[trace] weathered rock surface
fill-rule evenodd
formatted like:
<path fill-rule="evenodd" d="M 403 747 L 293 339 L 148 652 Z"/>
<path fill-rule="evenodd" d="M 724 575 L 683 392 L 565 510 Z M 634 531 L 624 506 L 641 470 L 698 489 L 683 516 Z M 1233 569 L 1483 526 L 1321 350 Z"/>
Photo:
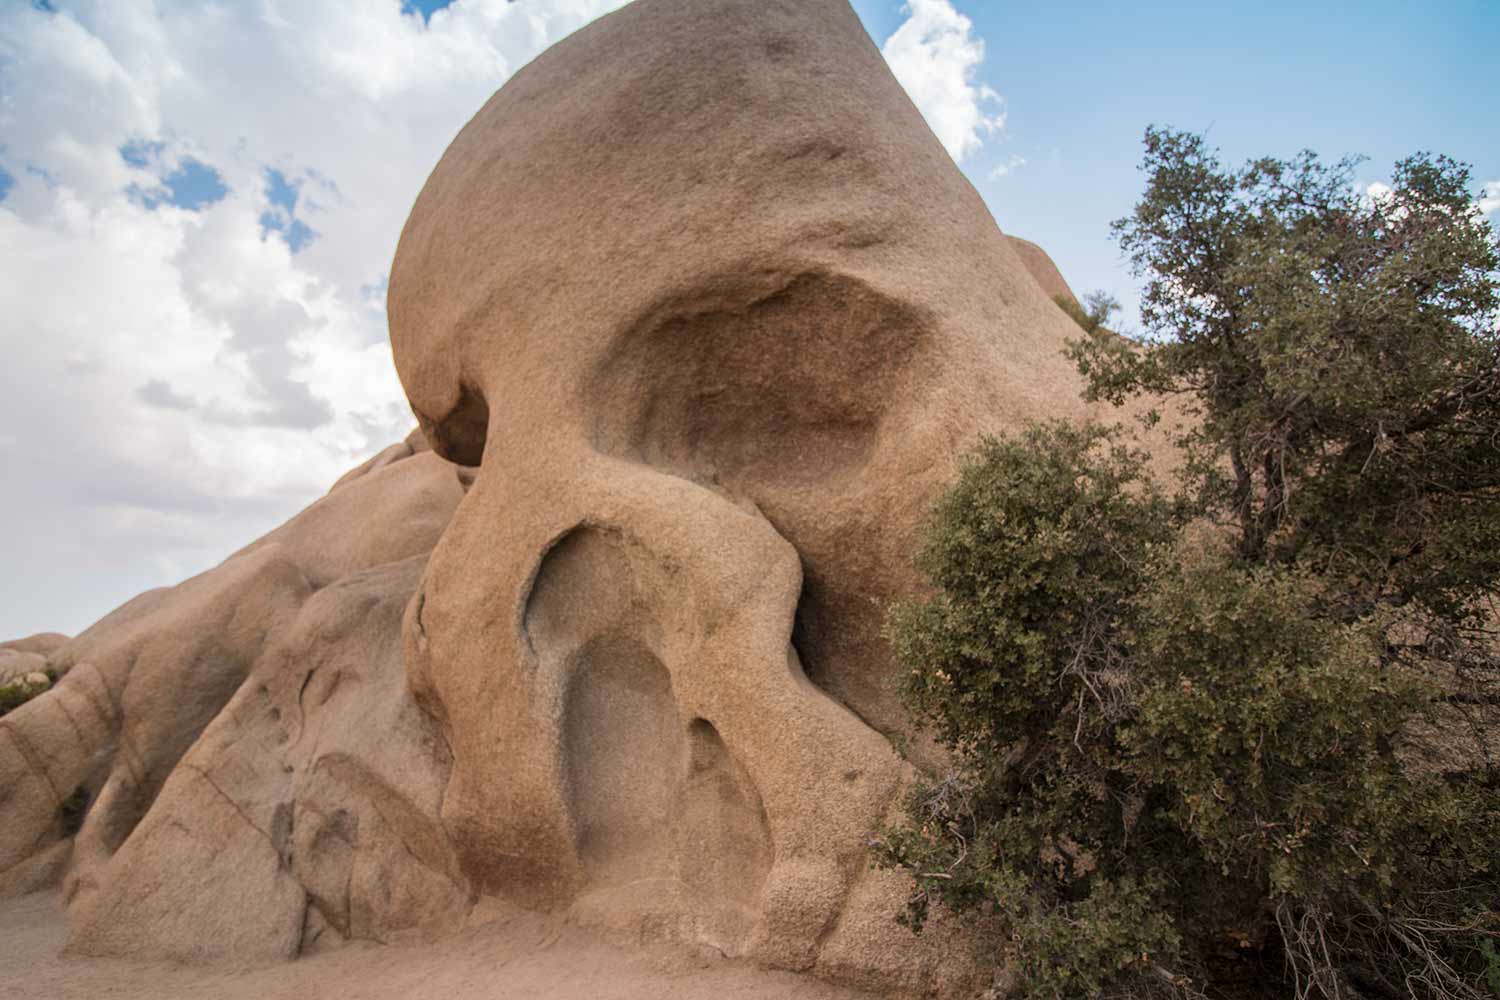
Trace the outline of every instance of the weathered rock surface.
<path fill-rule="evenodd" d="M 1008 241 L 1033 279 L 1038 283 L 1047 296 L 1055 301 L 1060 298 L 1077 303 L 1078 299 L 1049 255 L 1035 243 L 1010 235 Z"/>
<path fill-rule="evenodd" d="M 52 633 L 40 633 L 24 638 L 0 642 L 0 652 L 11 651 L 40 655 L 44 657 L 49 655 L 67 642 L 69 637 L 60 633 Z"/>
<path fill-rule="evenodd" d="M 79 952 L 245 961 L 293 954 L 327 928 L 335 935 L 374 938 L 441 919 L 445 906 L 468 897 L 454 881 L 434 825 L 446 773 L 447 752 L 428 717 L 407 694 L 399 640 L 400 617 L 425 559 L 464 492 L 452 465 L 427 452 L 369 471 L 219 566 L 178 586 L 142 594 L 51 654 L 50 665 L 62 675 L 54 689 L 0 718 L 0 896 L 28 891 L 65 872 Z M 69 801 L 79 795 L 89 803 L 80 828 L 70 830 Z"/>
<path fill-rule="evenodd" d="M 458 922 L 470 902 L 436 818 L 448 770 L 447 751 L 435 729 L 406 693 L 400 643 L 401 614 L 422 569 L 422 555 L 349 574 L 309 596 L 275 640 L 265 648 L 234 695 L 176 766 L 134 834 L 92 875 L 99 886 L 92 898 L 74 905 L 74 950 L 84 954 L 254 961 L 289 958 L 329 937 L 385 940 L 398 931 Z"/>
<path fill-rule="evenodd" d="M 977 436 L 1041 414 L 1082 415 L 1076 376 L 1059 351 L 1076 329 L 1053 303 L 901 90 L 845 0 L 642 0 L 570 37 L 517 74 L 458 135 L 417 199 L 393 265 L 388 306 L 397 367 L 419 421 L 438 454 L 479 469 L 474 487 L 435 551 L 407 624 L 408 672 L 454 747 L 454 772 L 441 813 L 468 875 L 480 889 L 543 905 L 569 902 L 662 928 L 782 966 L 878 969 L 897 978 L 915 966 L 910 939 L 857 940 L 858 909 L 893 913 L 900 886 L 864 871 L 864 843 L 900 790 L 904 770 L 884 737 L 902 728 L 880 630 L 886 604 L 916 584 L 909 560 L 925 509 Z M 698 776 L 708 769 L 719 792 L 711 828 L 736 830 L 737 880 L 691 870 L 702 835 L 693 827 Z M 649 879 L 672 888 L 635 901 L 628 888 Z"/>
<path fill-rule="evenodd" d="M 31 674 L 45 673 L 49 656 L 68 641 L 68 637 L 59 633 L 41 633 L 0 643 L 0 686 L 22 680 Z"/>
<path fill-rule="evenodd" d="M 880 631 L 886 605 L 918 584 L 909 560 L 927 508 L 976 437 L 1043 415 L 1084 416 L 1075 375 L 1059 350 L 1076 329 L 1050 299 L 1068 288 L 1040 248 L 1003 235 L 890 73 L 845 0 L 640 0 L 562 42 L 513 77 L 455 139 L 416 202 L 392 269 L 389 306 L 395 361 L 422 430 L 361 464 L 303 513 L 196 579 L 137 597 L 73 640 L 7 654 L 39 657 L 61 677 L 55 688 L 0 720 L 0 896 L 63 879 L 79 954 L 247 963 L 285 958 L 347 939 L 380 940 L 456 927 L 481 895 L 554 911 L 634 939 L 666 938 L 876 988 L 960 989 L 972 968 L 940 920 L 919 940 L 893 923 L 907 883 L 867 865 L 869 835 L 898 803 L 909 773 L 887 739 L 904 728 Z"/>
<path fill-rule="evenodd" d="M 24 679 L 27 675 L 45 671 L 47 663 L 46 657 L 40 653 L 28 652 L 12 649 L 0 649 L 0 685 Z"/>

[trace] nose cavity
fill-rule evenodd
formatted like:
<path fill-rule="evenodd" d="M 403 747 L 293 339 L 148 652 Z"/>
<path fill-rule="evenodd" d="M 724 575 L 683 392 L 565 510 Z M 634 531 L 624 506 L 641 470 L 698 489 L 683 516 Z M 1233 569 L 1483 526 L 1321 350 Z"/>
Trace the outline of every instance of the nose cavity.
<path fill-rule="evenodd" d="M 443 458 L 461 466 L 475 467 L 481 464 L 486 441 L 489 421 L 489 406 L 482 392 L 467 382 L 460 382 L 456 399 L 447 411 L 434 417 L 418 409 L 414 410 L 421 428 L 435 452 Z"/>
<path fill-rule="evenodd" d="M 662 593 L 667 582 L 645 549 L 616 532 L 579 527 L 553 547 L 543 561 L 525 616 L 526 633 L 543 675 L 561 680 L 561 747 L 568 810 L 587 891 L 573 904 L 578 915 L 636 913 L 688 925 L 685 933 L 734 954 L 744 950 L 756 918 L 758 899 L 772 861 L 771 835 L 764 806 L 752 780 L 712 723 L 686 708 L 680 683 L 692 670 L 694 657 L 671 654 L 668 633 L 643 597 Z"/>
<path fill-rule="evenodd" d="M 909 365 L 932 323 L 922 311 L 892 299 L 852 276 L 805 272 L 784 276 L 774 292 L 747 293 L 734 305 L 719 281 L 699 299 L 687 297 L 658 310 L 625 337 L 600 367 L 591 394 L 595 446 L 603 452 L 671 471 L 730 484 L 797 484 L 850 478 L 866 463 L 877 440 L 881 419 L 914 376 Z"/>
<path fill-rule="evenodd" d="M 573 657 L 564 721 L 565 754 L 580 856 L 591 881 L 620 882 L 666 874 L 671 861 L 662 834 L 671 824 L 674 790 L 687 751 L 667 670 L 651 650 L 632 637 L 608 633 L 587 642 Z"/>

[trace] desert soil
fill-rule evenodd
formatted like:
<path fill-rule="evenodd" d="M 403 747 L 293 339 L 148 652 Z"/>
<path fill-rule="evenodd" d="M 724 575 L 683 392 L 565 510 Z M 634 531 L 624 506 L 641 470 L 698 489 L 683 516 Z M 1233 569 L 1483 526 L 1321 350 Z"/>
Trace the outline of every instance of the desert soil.
<path fill-rule="evenodd" d="M 41 893 L 0 903 L 0 995 L 16 1000 L 313 1000 L 427 1000 L 527 1000 L 732 1000 L 756 998 L 791 998 L 795 1000 L 858 1000 L 867 996 L 792 974 L 766 971 L 741 963 L 656 945 L 624 947 L 558 919 L 517 911 L 495 913 L 489 920 L 435 942 L 414 941 L 383 945 L 357 943 L 287 963 L 242 969 L 186 967 L 169 963 L 59 957 L 69 931 L 65 912 L 56 893 Z"/>

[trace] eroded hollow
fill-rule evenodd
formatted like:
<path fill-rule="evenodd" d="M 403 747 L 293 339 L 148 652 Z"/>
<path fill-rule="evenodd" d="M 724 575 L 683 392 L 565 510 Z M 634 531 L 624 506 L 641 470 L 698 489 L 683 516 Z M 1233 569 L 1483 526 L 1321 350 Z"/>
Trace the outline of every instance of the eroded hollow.
<path fill-rule="evenodd" d="M 595 446 L 607 453 L 725 483 L 783 483 L 835 479 L 853 474 L 866 462 L 877 439 L 881 420 L 909 376 L 912 356 L 932 325 L 924 312 L 878 292 L 863 281 L 844 275 L 801 273 L 769 293 L 745 293 L 743 305 L 725 306 L 733 297 L 717 287 L 700 302 L 684 301 L 660 309 L 624 338 L 600 366 L 589 393 Z"/>
<path fill-rule="evenodd" d="M 726 918 L 740 922 L 747 933 L 754 918 L 754 910 L 773 860 L 769 824 L 761 799 L 744 768 L 735 760 L 714 726 L 705 719 L 694 720 L 688 733 L 688 772 L 678 799 L 677 847 L 682 880 L 702 897 L 715 900 L 727 910 Z"/>
<path fill-rule="evenodd" d="M 487 437 L 489 420 L 489 407 L 482 393 L 468 383 L 461 383 L 457 397 L 452 407 L 444 414 L 433 416 L 418 410 L 414 411 L 421 429 L 436 453 L 441 457 L 460 466 L 476 467 L 481 464 Z"/>
<path fill-rule="evenodd" d="M 578 853 L 590 888 L 612 891 L 613 904 L 691 918 L 700 936 L 728 952 L 736 952 L 753 928 L 761 895 L 773 858 L 769 825 L 760 795 L 713 725 L 701 718 L 684 727 L 673 694 L 669 672 L 649 649 L 628 637 L 611 633 L 589 642 L 574 655 L 565 712 L 564 750 Z"/>
<path fill-rule="evenodd" d="M 592 639 L 574 654 L 564 720 L 564 750 L 579 855 L 589 881 L 624 882 L 670 873 L 671 843 L 663 834 L 669 828 L 686 749 L 667 670 L 648 648 L 626 636 L 611 634 Z"/>
<path fill-rule="evenodd" d="M 561 748 L 576 849 L 591 898 L 607 910 L 647 913 L 690 921 L 697 936 L 732 954 L 748 941 L 772 858 L 770 827 L 762 800 L 749 773 L 712 723 L 683 709 L 672 679 L 699 667 L 690 644 L 676 646 L 680 660 L 667 660 L 661 635 L 668 630 L 681 635 L 681 623 L 670 622 L 674 601 L 659 564 L 648 550 L 619 532 L 581 526 L 558 541 L 543 558 L 525 613 L 525 628 L 541 672 L 562 671 L 563 689 Z"/>

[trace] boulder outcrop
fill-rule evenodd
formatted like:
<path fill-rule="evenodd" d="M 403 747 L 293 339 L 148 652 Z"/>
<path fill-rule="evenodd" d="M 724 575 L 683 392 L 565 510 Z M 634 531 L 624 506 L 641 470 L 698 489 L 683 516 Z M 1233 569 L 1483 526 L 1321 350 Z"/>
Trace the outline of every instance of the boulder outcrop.
<path fill-rule="evenodd" d="M 45 672 L 47 661 L 46 656 L 40 653 L 23 651 L 15 649 L 0 649 L 0 686 L 24 679 L 29 675 L 39 672 Z"/>
<path fill-rule="evenodd" d="M 469 895 L 454 883 L 432 824 L 445 781 L 446 747 L 406 690 L 399 640 L 400 618 L 423 562 L 464 492 L 454 467 L 428 452 L 367 472 L 217 567 L 178 586 L 142 594 L 52 653 L 48 663 L 61 677 L 53 689 L 0 718 L 0 896 L 26 892 L 62 875 L 75 923 L 74 947 L 85 952 L 243 961 L 295 954 L 327 929 L 344 936 L 373 937 L 440 918 L 446 902 Z M 397 898 L 411 863 L 430 864 L 439 884 L 415 903 Z M 341 878 L 339 893 L 329 894 L 330 878 Z"/>
<path fill-rule="evenodd" d="M 1008 241 L 1028 272 L 1047 295 L 1055 301 L 1059 298 L 1076 303 L 1078 299 L 1049 255 L 1038 245 L 1030 241 L 1009 235 Z"/>
<path fill-rule="evenodd" d="M 1067 286 L 1038 247 L 1006 238 L 901 89 L 845 0 L 639 0 L 563 41 L 516 74 L 457 136 L 420 195 L 401 238 L 388 293 L 394 359 L 421 430 L 354 469 L 308 510 L 198 578 L 136 598 L 75 639 L 40 653 L 61 678 L 53 690 L 0 719 L 0 895 L 63 877 L 80 953 L 246 962 L 285 958 L 324 944 L 451 928 L 485 894 L 635 935 L 667 938 L 879 988 L 934 988 L 966 974 L 939 922 L 920 940 L 893 923 L 907 884 L 867 865 L 868 838 L 899 801 L 910 772 L 889 743 L 904 727 L 880 630 L 886 606 L 918 585 L 910 560 L 925 512 L 976 438 L 1042 415 L 1084 416 L 1075 374 L 1059 351 L 1076 329 L 1050 299 Z"/>
<path fill-rule="evenodd" d="M 414 689 L 439 719 L 455 753 L 442 819 L 475 886 L 539 904 L 639 908 L 642 926 L 669 924 L 725 950 L 796 968 L 816 968 L 834 953 L 852 967 L 908 963 L 910 950 L 848 942 L 851 904 L 893 911 L 895 898 L 865 888 L 864 843 L 899 794 L 904 769 L 885 738 L 903 727 L 880 634 L 885 605 L 916 584 L 909 560 L 925 509 L 977 436 L 1043 414 L 1081 414 L 1076 377 L 1059 348 L 1077 330 L 1049 299 L 901 89 L 845 1 L 641 0 L 573 35 L 515 75 L 457 136 L 421 193 L 403 233 L 390 280 L 389 310 L 396 365 L 421 426 L 438 454 L 478 469 L 475 485 L 433 554 L 407 622 L 407 666 Z M 712 765 L 734 828 L 747 830 L 743 878 L 732 887 L 689 875 L 696 776 Z M 646 879 L 673 889 L 633 903 L 623 896 Z"/>
<path fill-rule="evenodd" d="M 37 633 L 26 638 L 0 642 L 0 653 L 11 651 L 45 656 L 49 655 L 67 642 L 69 637 L 60 633 Z"/>

